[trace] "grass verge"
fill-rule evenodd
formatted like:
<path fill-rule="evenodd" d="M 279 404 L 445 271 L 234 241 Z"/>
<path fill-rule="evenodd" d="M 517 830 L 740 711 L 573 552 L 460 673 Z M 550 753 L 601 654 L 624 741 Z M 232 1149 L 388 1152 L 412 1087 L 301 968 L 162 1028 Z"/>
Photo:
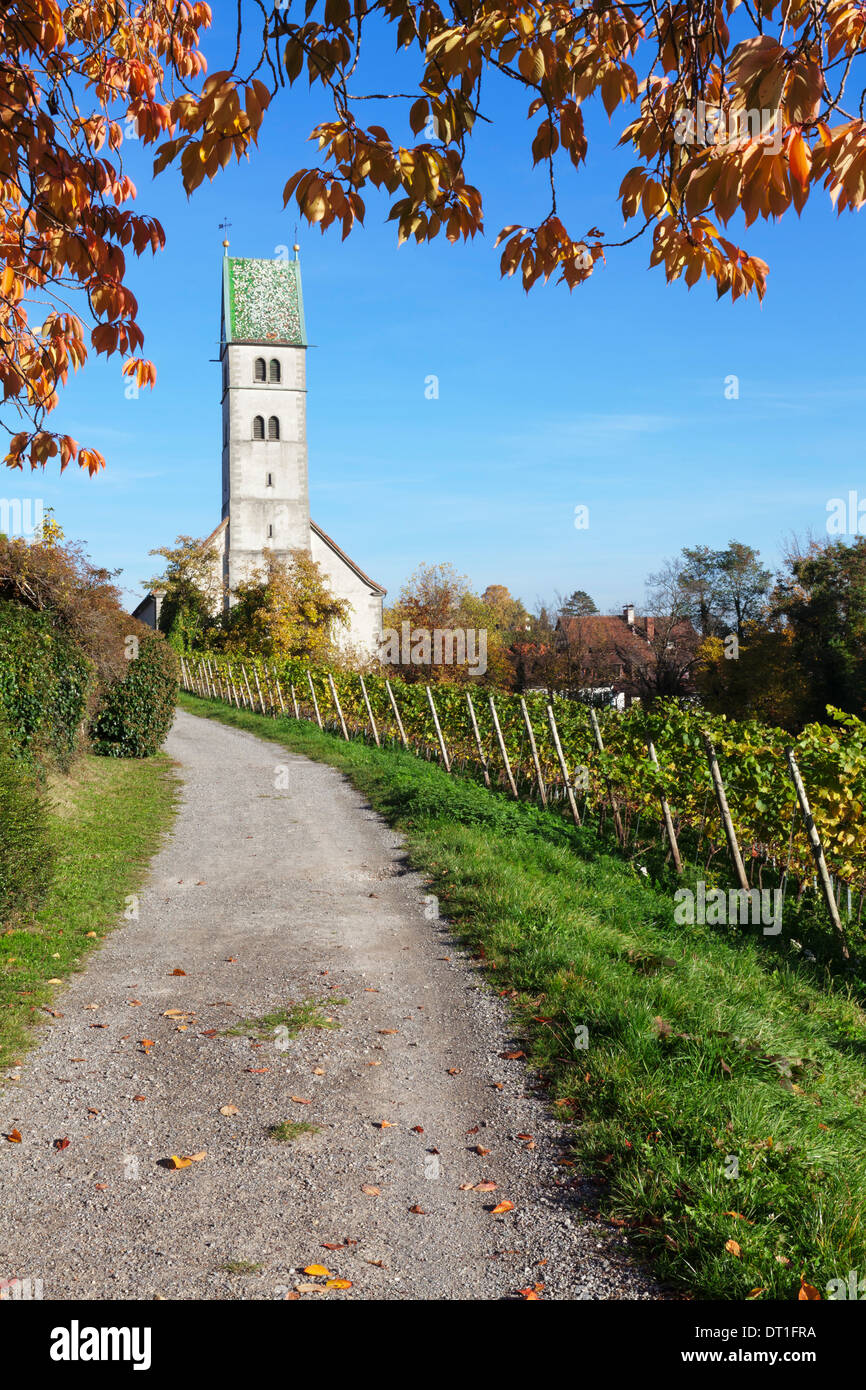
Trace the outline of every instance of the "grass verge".
<path fill-rule="evenodd" d="M 671 893 L 643 878 L 622 861 L 599 851 L 598 841 L 538 807 L 517 803 L 401 751 L 345 742 L 305 722 L 272 720 L 184 694 L 182 707 L 267 738 L 343 771 L 388 821 L 403 832 L 412 862 L 429 875 L 444 914 L 486 961 L 492 982 L 511 997 L 528 1059 L 549 1084 L 551 1100 L 572 1128 L 576 1156 L 602 1183 L 604 1210 L 656 1259 L 658 1275 L 709 1299 L 797 1299 L 804 1280 L 826 1297 L 828 1281 L 866 1270 L 866 1020 L 853 984 L 794 958 L 748 928 L 677 925 Z"/>
<path fill-rule="evenodd" d="M 269 1137 L 277 1142 L 286 1143 L 293 1142 L 304 1135 L 318 1133 L 320 1127 L 309 1122 L 285 1120 L 269 1127 L 268 1132 Z"/>
<path fill-rule="evenodd" d="M 177 792 L 169 758 L 163 754 L 147 759 L 112 759 L 86 755 L 79 759 L 69 775 L 53 778 L 49 787 L 54 864 L 51 881 L 35 920 L 0 935 L 0 1067 L 20 1059 L 25 1049 L 37 1040 L 31 1025 L 44 1019 L 57 987 L 69 973 L 81 967 L 86 956 L 115 925 L 122 912 L 133 906 L 126 901 L 142 882 L 162 834 L 171 821 Z"/>
<path fill-rule="evenodd" d="M 270 1038 L 279 1027 L 287 1038 L 295 1038 L 303 1030 L 309 1028 L 325 1030 L 339 1028 L 339 1022 L 324 1012 L 325 1008 L 348 1003 L 347 999 L 333 998 L 323 1003 L 314 999 L 309 999 L 280 1008 L 260 1017 L 241 1020 L 226 1032 L 226 1036 L 239 1035 L 249 1036 L 262 1040 Z"/>

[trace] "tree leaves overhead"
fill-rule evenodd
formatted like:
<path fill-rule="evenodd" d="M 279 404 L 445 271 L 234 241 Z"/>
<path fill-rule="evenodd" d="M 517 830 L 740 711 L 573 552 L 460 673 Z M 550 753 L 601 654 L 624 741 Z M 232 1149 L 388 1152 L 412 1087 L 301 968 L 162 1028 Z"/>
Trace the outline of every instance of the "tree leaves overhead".
<path fill-rule="evenodd" d="M 866 202 L 866 128 L 856 81 L 866 42 L 866 16 L 856 0 L 762 0 L 757 8 L 732 0 L 687 0 L 661 8 L 652 3 L 571 4 L 556 0 L 455 0 L 443 8 L 433 0 L 388 0 L 371 10 L 364 0 L 307 0 L 276 11 L 263 28 L 254 5 L 240 3 L 239 59 L 260 74 L 244 92 L 236 73 L 215 73 L 198 102 L 186 94 L 170 106 L 172 138 L 157 155 L 158 169 L 179 155 L 185 184 L 190 191 L 232 156 L 245 154 L 272 95 L 303 79 L 334 108 L 312 130 L 322 163 L 293 172 L 283 193 L 314 226 L 341 225 L 343 238 L 365 214 L 360 192 L 368 185 L 388 196 L 399 240 L 470 239 L 483 229 L 482 192 L 468 180 L 471 137 L 479 121 L 491 121 L 490 89 L 506 93 L 527 116 L 526 148 L 513 150 L 514 163 L 539 166 L 550 188 L 546 212 L 533 226 L 518 219 L 498 232 L 503 276 L 519 273 L 526 289 L 554 274 L 572 289 L 590 277 L 616 244 L 598 229 L 568 226 L 556 206 L 559 186 L 592 158 L 582 108 L 595 101 L 620 129 L 620 144 L 633 146 L 639 161 L 626 175 L 618 192 L 624 216 L 637 224 L 628 241 L 647 231 L 652 239 L 650 263 L 691 286 L 705 276 L 731 297 L 765 292 L 768 265 L 720 233 L 740 207 L 748 224 L 802 208 L 819 182 L 840 211 Z M 366 53 L 388 24 L 397 32 L 394 72 L 368 89 Z M 386 104 L 390 127 L 366 123 L 359 113 L 367 100 Z M 419 142 L 406 142 L 406 125 Z"/>
<path fill-rule="evenodd" d="M 144 344 L 135 297 L 125 284 L 127 249 L 136 256 L 161 249 L 165 235 L 156 219 L 128 210 L 137 190 L 123 168 L 120 150 L 126 138 L 153 142 L 171 128 L 172 118 L 164 91 L 173 81 L 194 83 L 205 71 L 204 59 L 198 51 L 199 32 L 212 18 L 207 5 L 160 0 L 135 5 L 124 0 L 72 0 L 11 0 L 4 7 L 0 46 L 0 374 L 9 440 L 4 462 L 11 467 L 39 467 L 56 458 L 62 471 L 71 461 L 94 474 L 105 464 L 101 454 L 44 427 L 69 374 L 84 365 L 89 350 L 126 357 L 124 371 L 140 386 L 154 384 L 156 368 L 136 355 Z M 198 109 L 203 95 L 188 99 Z"/>
<path fill-rule="evenodd" d="M 616 247 L 647 233 L 651 240 L 650 264 L 691 286 L 705 277 L 731 298 L 765 293 L 768 265 L 722 233 L 740 208 L 747 226 L 802 208 L 819 187 L 841 214 L 866 202 L 866 121 L 861 90 L 866 18 L 861 0 L 761 0 L 757 8 L 736 0 L 683 0 L 661 8 L 652 3 L 570 4 L 557 0 L 383 0 L 298 0 L 279 8 L 237 0 L 238 40 L 231 67 L 208 73 L 199 40 L 212 21 L 209 5 L 191 0 L 7 0 L 0 42 L 0 380 L 9 436 L 5 461 L 11 467 L 76 463 L 94 474 L 105 464 L 101 454 L 45 427 L 61 387 L 92 351 L 125 358 L 125 372 L 138 386 L 153 385 L 156 370 L 143 357 L 136 299 L 126 285 L 127 255 L 160 250 L 164 234 L 156 219 L 129 209 L 138 192 L 123 167 L 122 147 L 131 137 L 155 148 L 154 172 L 176 166 L 189 193 L 229 163 L 249 156 L 276 97 L 303 80 L 324 103 L 311 135 L 320 162 L 288 173 L 283 200 L 324 231 L 338 225 L 344 239 L 366 215 L 365 191 L 384 196 L 399 241 L 470 240 L 484 229 L 482 192 L 471 180 L 471 136 L 503 94 L 527 120 L 525 147 L 508 152 L 516 168 L 536 166 L 544 201 L 541 217 L 530 220 L 521 206 L 496 237 L 503 276 L 519 275 L 526 289 L 553 276 L 574 289 L 607 264 Z M 584 109 L 596 104 L 637 158 L 618 188 L 626 238 L 570 223 L 559 207 L 559 194 L 600 151 L 590 140 Z M 394 72 L 380 82 L 381 51 L 395 41 Z M 385 112 L 388 126 L 365 120 L 370 100 Z M 376 90 L 370 90 L 369 52 L 376 53 Z"/>

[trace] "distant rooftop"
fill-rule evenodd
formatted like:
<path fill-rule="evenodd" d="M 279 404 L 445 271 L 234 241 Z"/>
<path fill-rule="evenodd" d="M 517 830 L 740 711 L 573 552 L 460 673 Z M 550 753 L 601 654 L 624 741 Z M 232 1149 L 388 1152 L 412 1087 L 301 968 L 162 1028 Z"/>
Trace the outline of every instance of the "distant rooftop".
<path fill-rule="evenodd" d="M 280 259 L 253 259 L 225 257 L 223 263 L 223 309 L 225 334 L 227 342 L 278 343 L 299 346 L 307 346 L 299 262 Z"/>

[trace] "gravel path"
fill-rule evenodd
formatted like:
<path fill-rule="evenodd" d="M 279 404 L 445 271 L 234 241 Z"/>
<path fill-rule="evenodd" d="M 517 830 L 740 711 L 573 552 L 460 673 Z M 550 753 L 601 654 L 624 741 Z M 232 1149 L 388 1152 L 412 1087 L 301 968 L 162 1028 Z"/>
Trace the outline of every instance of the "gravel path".
<path fill-rule="evenodd" d="M 124 922 L 57 1000 L 60 1016 L 0 1092 L 0 1134 L 19 1129 L 22 1143 L 0 1142 L 0 1276 L 42 1278 L 44 1298 L 276 1299 L 318 1281 L 302 1269 L 316 1263 L 353 1284 L 349 1291 L 301 1292 L 301 1298 L 408 1299 L 498 1299 L 542 1283 L 541 1298 L 664 1298 L 647 1274 L 630 1262 L 619 1232 L 591 1216 L 591 1190 L 564 1167 L 557 1129 L 522 1062 L 501 1057 L 514 1047 L 506 1006 L 489 991 L 428 900 L 421 877 L 407 870 L 399 840 L 337 771 L 216 723 L 179 713 L 166 747 L 180 766 L 184 798 L 173 832 L 154 861 L 137 920 Z M 338 1029 L 305 1029 L 293 1040 L 271 1034 L 253 1047 L 248 1030 L 225 1036 L 239 1022 L 307 998 L 319 1000 Z M 283 1120 L 308 1122 L 317 1131 L 280 1144 L 267 1130 Z M 173 1172 L 164 1160 L 205 1151 L 205 1157 Z M 502 1199 L 515 1204 L 505 1215 L 490 1211 Z M 466 1190 L 490 1179 L 495 1191 Z"/>

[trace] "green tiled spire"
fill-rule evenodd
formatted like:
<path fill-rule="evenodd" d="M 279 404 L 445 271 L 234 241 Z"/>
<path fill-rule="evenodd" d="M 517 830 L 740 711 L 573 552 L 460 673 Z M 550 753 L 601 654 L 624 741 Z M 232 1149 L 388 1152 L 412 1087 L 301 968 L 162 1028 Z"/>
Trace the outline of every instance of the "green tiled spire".
<path fill-rule="evenodd" d="M 299 346 L 307 346 L 299 262 L 277 259 L 250 259 L 224 257 L 223 307 L 226 342 L 271 342 Z"/>

